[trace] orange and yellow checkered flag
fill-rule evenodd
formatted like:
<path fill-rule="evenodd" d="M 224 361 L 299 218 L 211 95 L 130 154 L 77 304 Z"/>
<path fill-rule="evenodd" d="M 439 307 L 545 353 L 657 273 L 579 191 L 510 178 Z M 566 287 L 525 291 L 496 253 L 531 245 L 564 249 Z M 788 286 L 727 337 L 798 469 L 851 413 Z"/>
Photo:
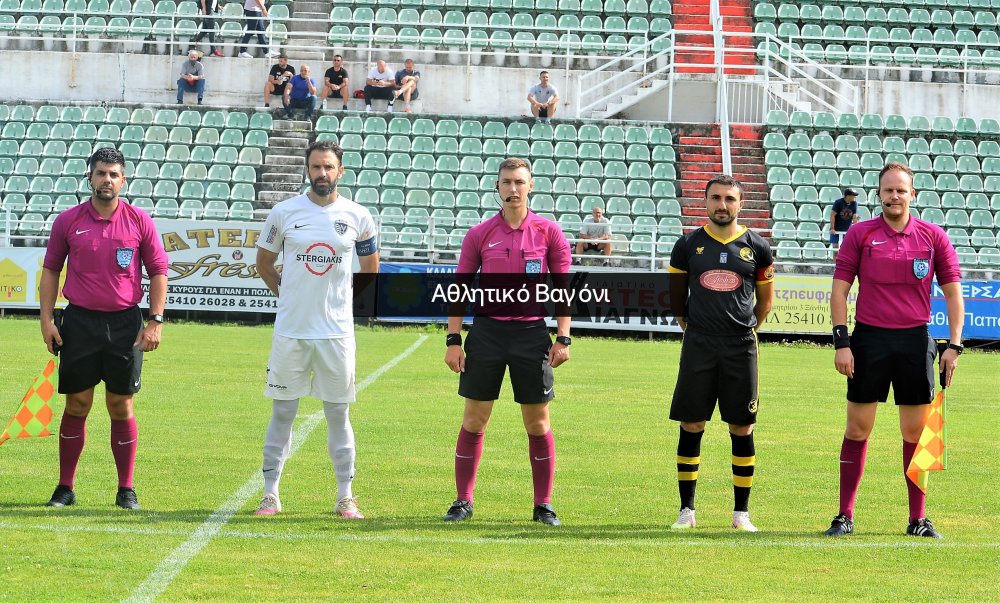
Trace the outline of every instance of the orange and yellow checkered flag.
<path fill-rule="evenodd" d="M 0 446 L 8 439 L 19 438 L 44 437 L 52 435 L 50 429 L 53 417 L 52 403 L 57 395 L 58 387 L 58 358 L 54 356 L 48 362 L 43 370 L 35 379 L 32 385 L 24 396 L 18 409 L 0 436 Z"/>
<path fill-rule="evenodd" d="M 937 393 L 928 409 L 925 424 L 914 453 L 906 472 L 907 477 L 926 494 L 927 489 L 928 473 L 932 471 L 940 471 L 947 468 L 947 458 L 945 441 L 946 429 L 945 403 L 944 388 Z"/>

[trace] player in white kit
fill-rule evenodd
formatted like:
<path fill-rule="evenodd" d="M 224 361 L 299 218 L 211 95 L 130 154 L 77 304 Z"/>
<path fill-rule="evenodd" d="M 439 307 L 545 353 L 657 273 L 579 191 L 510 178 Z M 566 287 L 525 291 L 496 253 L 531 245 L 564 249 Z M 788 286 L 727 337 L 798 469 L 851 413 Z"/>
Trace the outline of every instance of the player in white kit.
<path fill-rule="evenodd" d="M 311 395 L 321 400 L 328 425 L 328 450 L 335 471 L 338 491 L 335 512 L 348 519 L 363 519 L 352 492 L 355 458 L 354 434 L 349 418 L 349 405 L 355 401 L 355 344 L 352 299 L 352 263 L 356 253 L 362 273 L 378 273 L 379 264 L 375 224 L 369 210 L 337 193 L 337 183 L 342 174 L 342 149 L 335 143 L 319 140 L 305 151 L 311 190 L 273 206 L 257 244 L 257 272 L 278 299 L 271 354 L 268 362 L 265 395 L 273 400 L 273 411 L 266 435 L 263 452 L 264 495 L 256 514 L 265 516 L 280 513 L 279 480 L 290 449 L 292 428 L 301 396 Z M 281 273 L 275 267 L 280 253 L 283 257 Z"/>

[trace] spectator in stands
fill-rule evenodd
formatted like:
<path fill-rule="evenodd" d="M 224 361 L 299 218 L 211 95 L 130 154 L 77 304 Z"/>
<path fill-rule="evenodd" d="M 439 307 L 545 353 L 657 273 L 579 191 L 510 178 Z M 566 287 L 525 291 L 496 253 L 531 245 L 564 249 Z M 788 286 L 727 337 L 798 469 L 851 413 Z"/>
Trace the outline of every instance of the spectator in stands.
<path fill-rule="evenodd" d="M 393 104 L 396 98 L 395 93 L 395 72 L 387 66 L 384 60 L 379 60 L 375 68 L 371 69 L 367 74 L 366 85 L 364 89 L 364 98 L 367 112 L 371 112 L 371 103 L 373 99 L 388 100 L 387 112 L 393 112 Z"/>
<path fill-rule="evenodd" d="M 199 33 L 193 40 L 195 44 L 200 43 L 203 37 L 207 34 L 209 39 L 211 57 L 224 57 L 222 53 L 215 45 L 215 38 L 216 28 L 214 15 L 217 10 L 218 6 L 217 0 L 200 0 L 201 10 L 203 16 Z"/>
<path fill-rule="evenodd" d="M 404 101 L 404 112 L 411 113 L 410 101 L 419 99 L 419 93 L 417 86 L 421 76 L 420 71 L 414 69 L 414 61 L 411 59 L 406 59 L 404 63 L 405 68 L 396 72 L 395 75 L 396 89 L 394 94 L 397 99 L 402 97 Z"/>
<path fill-rule="evenodd" d="M 612 252 L 611 233 L 610 221 L 604 217 L 602 208 L 595 206 L 592 211 L 592 215 L 585 218 L 581 226 L 579 235 L 581 239 L 587 239 L 588 241 L 579 241 L 576 245 L 575 254 L 579 256 L 589 251 L 597 251 L 605 255 L 604 266 L 610 266 L 609 258 Z M 573 262 L 578 266 L 581 262 L 581 258 L 576 258 Z M 588 242 L 589 240 L 606 242 Z"/>
<path fill-rule="evenodd" d="M 531 105 L 532 114 L 542 123 L 548 123 L 555 114 L 558 108 L 559 94 L 555 87 L 549 85 L 550 76 L 548 71 L 540 71 L 540 83 L 532 87 L 528 92 L 527 99 Z"/>
<path fill-rule="evenodd" d="M 838 249 L 843 236 L 852 225 L 858 221 L 858 208 L 856 200 L 858 193 L 854 190 L 849 188 L 844 191 L 844 196 L 836 200 L 833 205 L 831 213 L 830 232 L 830 239 L 831 248 L 835 250 Z"/>
<path fill-rule="evenodd" d="M 205 72 L 204 67 L 200 61 L 200 54 L 197 50 L 191 49 L 188 54 L 188 60 L 183 63 L 180 70 L 180 77 L 177 81 L 178 86 L 176 99 L 178 104 L 183 104 L 183 96 L 185 92 L 197 92 L 198 105 L 202 105 L 205 89 Z"/>
<path fill-rule="evenodd" d="M 266 49 L 269 43 L 264 33 L 266 28 L 263 20 L 269 16 L 268 12 L 265 6 L 265 0 L 245 0 L 244 7 L 244 14 L 247 18 L 246 23 L 246 32 L 241 41 L 238 56 L 242 58 L 253 58 L 253 55 L 247 52 L 247 44 L 256 31 L 258 43 L 261 47 Z M 274 58 L 278 56 L 277 52 L 272 50 L 265 53 L 265 58 Z"/>
<path fill-rule="evenodd" d="M 300 66 L 299 73 L 291 78 L 285 89 L 284 103 L 287 119 L 293 119 L 293 110 L 305 108 L 305 120 L 311 120 L 316 101 L 316 95 L 317 91 L 314 80 L 310 77 L 310 67 L 304 64 Z"/>
<path fill-rule="evenodd" d="M 343 57 L 338 54 L 333 57 L 333 63 L 332 67 L 326 70 L 324 78 L 324 86 L 322 96 L 322 108 L 326 109 L 326 102 L 334 93 L 342 99 L 343 104 L 342 109 L 347 111 L 350 95 L 349 78 L 346 70 L 343 66 Z"/>
<path fill-rule="evenodd" d="M 285 96 L 286 85 L 295 74 L 295 67 L 288 65 L 288 59 L 285 54 L 281 54 L 278 59 L 278 63 L 271 67 L 265 86 L 264 95 L 264 107 L 270 107 L 269 103 L 271 96 Z"/>

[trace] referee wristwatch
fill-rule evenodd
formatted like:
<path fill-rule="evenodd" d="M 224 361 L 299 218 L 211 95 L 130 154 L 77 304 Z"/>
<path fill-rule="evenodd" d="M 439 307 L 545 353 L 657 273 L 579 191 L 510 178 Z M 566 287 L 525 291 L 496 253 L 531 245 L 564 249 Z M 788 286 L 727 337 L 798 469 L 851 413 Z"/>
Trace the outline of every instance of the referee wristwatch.
<path fill-rule="evenodd" d="M 955 350 L 958 355 L 961 355 L 964 351 L 964 345 L 960 344 L 956 344 L 950 343 L 948 345 L 948 349 L 950 349 Z"/>
<path fill-rule="evenodd" d="M 567 336 L 557 336 L 555 339 L 556 342 L 561 344 L 565 346 L 570 346 L 571 344 L 571 337 Z"/>
<path fill-rule="evenodd" d="M 149 322 L 156 322 L 161 324 L 164 323 L 165 319 L 163 314 L 153 314 L 149 315 Z"/>

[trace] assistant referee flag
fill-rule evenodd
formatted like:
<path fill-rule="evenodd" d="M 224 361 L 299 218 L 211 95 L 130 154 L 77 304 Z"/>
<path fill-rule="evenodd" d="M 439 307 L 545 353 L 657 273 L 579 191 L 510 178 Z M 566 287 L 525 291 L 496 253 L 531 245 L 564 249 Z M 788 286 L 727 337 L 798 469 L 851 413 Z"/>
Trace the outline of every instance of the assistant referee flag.
<path fill-rule="evenodd" d="M 945 440 L 946 431 L 945 398 L 943 387 L 937 394 L 928 409 L 925 425 L 922 432 L 906 472 L 907 477 L 923 492 L 927 492 L 928 471 L 940 471 L 947 468 L 947 460 Z"/>
<path fill-rule="evenodd" d="M 52 403 L 58 391 L 58 358 L 53 356 L 35 380 L 24 396 L 20 405 L 0 436 L 0 445 L 9 439 L 51 436 L 50 426 L 53 418 Z"/>

